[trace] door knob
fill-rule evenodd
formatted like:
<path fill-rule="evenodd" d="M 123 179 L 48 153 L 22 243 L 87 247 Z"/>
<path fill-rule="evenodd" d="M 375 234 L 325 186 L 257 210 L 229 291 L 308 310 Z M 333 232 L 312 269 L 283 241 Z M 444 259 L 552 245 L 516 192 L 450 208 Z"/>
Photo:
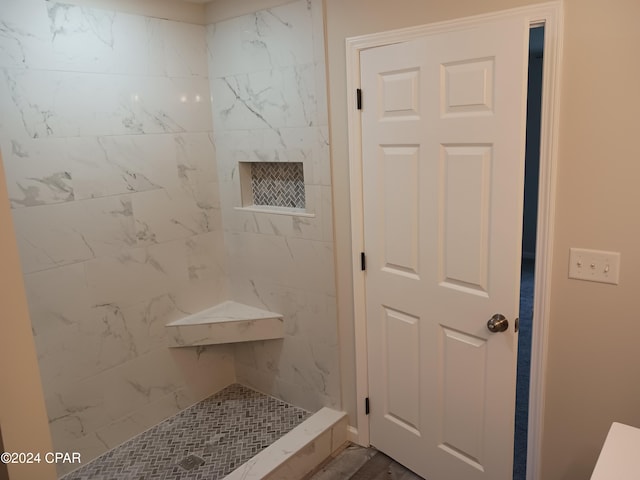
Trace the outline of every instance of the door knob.
<path fill-rule="evenodd" d="M 490 332 L 496 333 L 503 332 L 507 330 L 509 325 L 507 319 L 501 314 L 496 314 L 491 317 L 487 323 L 487 327 Z"/>

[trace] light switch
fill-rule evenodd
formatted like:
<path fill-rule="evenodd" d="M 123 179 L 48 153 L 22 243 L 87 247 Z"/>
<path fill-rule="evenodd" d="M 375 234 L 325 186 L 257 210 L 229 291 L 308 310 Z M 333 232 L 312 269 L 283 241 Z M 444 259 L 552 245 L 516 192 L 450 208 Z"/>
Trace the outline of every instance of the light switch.
<path fill-rule="evenodd" d="M 618 285 L 619 281 L 620 261 L 620 253 L 585 249 L 571 248 L 570 253 L 569 278 L 612 284 Z"/>

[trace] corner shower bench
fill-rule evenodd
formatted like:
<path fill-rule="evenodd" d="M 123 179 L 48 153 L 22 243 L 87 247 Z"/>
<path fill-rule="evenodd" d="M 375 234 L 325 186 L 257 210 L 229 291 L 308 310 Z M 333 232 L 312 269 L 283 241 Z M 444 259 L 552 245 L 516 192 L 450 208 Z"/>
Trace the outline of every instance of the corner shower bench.
<path fill-rule="evenodd" d="M 226 301 L 210 308 L 169 323 L 166 326 L 169 336 L 169 347 L 179 347 L 211 345 L 283 338 L 284 334 L 283 315 L 232 301 Z"/>

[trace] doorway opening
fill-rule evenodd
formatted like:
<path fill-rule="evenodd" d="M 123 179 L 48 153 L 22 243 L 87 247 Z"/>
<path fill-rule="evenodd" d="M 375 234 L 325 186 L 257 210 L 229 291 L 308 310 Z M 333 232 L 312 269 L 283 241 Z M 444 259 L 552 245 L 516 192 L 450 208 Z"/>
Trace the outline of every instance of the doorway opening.
<path fill-rule="evenodd" d="M 523 223 L 521 273 L 520 306 L 516 395 L 516 414 L 515 418 L 513 480 L 525 480 L 527 464 L 528 422 L 533 310 L 534 298 L 534 281 L 539 185 L 541 116 L 543 65 L 544 26 L 530 28 L 529 43 L 527 113 Z"/>
<path fill-rule="evenodd" d="M 528 470 L 529 478 L 539 479 L 541 448 L 541 422 L 544 412 L 545 375 L 551 264 L 553 245 L 552 227 L 555 219 L 555 173 L 559 95 L 558 82 L 558 66 L 562 55 L 558 39 L 562 37 L 561 2 L 550 2 L 541 6 L 523 7 L 516 14 L 525 17 L 530 29 L 544 25 L 545 58 L 540 143 L 539 195 L 537 210 L 537 240 L 535 264 L 535 319 L 532 323 L 530 350 L 529 380 L 524 382 L 531 389 L 527 407 L 528 419 L 520 423 L 529 427 L 522 437 L 526 446 L 517 448 L 524 454 L 523 471 Z M 450 22 L 364 35 L 347 39 L 347 82 L 350 100 L 347 105 L 349 132 L 349 153 L 352 263 L 351 270 L 353 281 L 354 309 L 353 313 L 356 366 L 356 428 L 352 428 L 350 439 L 363 446 L 370 446 L 369 383 L 369 349 L 367 344 L 366 287 L 361 258 L 364 251 L 363 185 L 362 168 L 363 164 L 361 112 L 356 101 L 361 87 L 361 55 L 367 50 L 412 40 L 434 30 L 448 27 Z M 495 16 L 483 16 L 483 20 L 511 15 L 511 11 L 497 12 Z M 504 478 L 513 478 L 513 468 L 505 469 Z M 514 437 L 511 433 L 508 447 L 513 447 Z M 514 456 L 506 460 L 513 464 Z M 507 420 L 513 426 L 513 417 Z"/>

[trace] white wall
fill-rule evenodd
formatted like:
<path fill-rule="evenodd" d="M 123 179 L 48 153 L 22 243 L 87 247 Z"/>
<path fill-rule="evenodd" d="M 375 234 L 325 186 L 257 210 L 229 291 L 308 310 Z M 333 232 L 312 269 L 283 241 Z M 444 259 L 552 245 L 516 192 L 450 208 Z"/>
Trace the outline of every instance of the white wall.
<path fill-rule="evenodd" d="M 236 345 L 236 368 L 239 381 L 310 410 L 340 405 L 338 348 L 333 257 L 333 237 L 322 9 L 321 1 L 300 1 L 216 23 L 208 28 L 215 139 L 218 156 L 222 211 L 232 296 L 235 300 L 284 314 L 285 336 L 283 341 L 256 342 Z M 238 161 L 302 162 L 305 176 L 306 210 L 316 216 L 306 217 L 242 211 L 235 208 L 241 206 Z"/>
<path fill-rule="evenodd" d="M 0 51 L 0 139 L 39 362 L 55 448 L 60 451 L 80 451 L 86 461 L 235 380 L 232 347 L 168 350 L 163 324 L 219 302 L 228 296 L 217 183 L 204 27 L 110 11 L 61 5 L 41 0 L 2 0 L 3 33 Z"/>
<path fill-rule="evenodd" d="M 559 142 L 558 192 L 550 331 L 542 478 L 552 480 L 589 478 L 612 421 L 616 421 L 640 427 L 640 365 L 637 341 L 640 336 L 637 302 L 640 285 L 640 251 L 638 247 L 640 235 L 640 190 L 636 184 L 640 174 L 640 146 L 637 141 L 640 104 L 640 63 L 636 61 L 640 34 L 637 23 L 640 13 L 640 3 L 633 0 L 568 0 L 566 4 L 563 72 Z M 616 286 L 567 279 L 570 247 L 584 247 L 621 252 L 620 284 Z"/>

